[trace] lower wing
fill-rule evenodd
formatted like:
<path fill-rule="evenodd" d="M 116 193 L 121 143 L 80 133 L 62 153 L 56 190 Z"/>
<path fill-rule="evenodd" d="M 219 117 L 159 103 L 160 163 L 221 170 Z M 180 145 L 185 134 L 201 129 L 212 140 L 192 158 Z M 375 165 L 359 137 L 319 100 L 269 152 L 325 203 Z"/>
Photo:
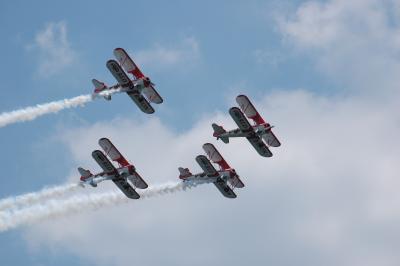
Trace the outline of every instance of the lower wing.
<path fill-rule="evenodd" d="M 262 140 L 261 138 L 256 135 L 252 135 L 252 136 L 247 137 L 248 140 L 260 155 L 264 157 L 272 157 L 272 153 L 271 152 Z"/>
<path fill-rule="evenodd" d="M 155 89 L 153 86 L 149 85 L 148 87 L 143 88 L 142 92 L 150 102 L 158 104 L 161 104 L 163 101 L 162 97 L 159 94 Z"/>
<path fill-rule="evenodd" d="M 136 171 L 132 176 L 129 177 L 129 179 L 133 185 L 137 188 L 144 189 L 148 188 L 148 185 Z"/>
<path fill-rule="evenodd" d="M 218 177 L 216 181 L 214 183 L 217 188 L 225 197 L 230 198 L 235 198 L 237 197 L 235 193 L 233 191 L 228 185 L 227 182 L 222 179 L 223 178 Z"/>
<path fill-rule="evenodd" d="M 282 144 L 280 142 L 271 130 L 270 131 L 263 135 L 262 137 L 269 147 L 270 146 L 274 147 L 278 147 Z"/>
<path fill-rule="evenodd" d="M 232 178 L 229 178 L 228 181 L 231 185 L 232 187 L 237 188 L 243 188 L 245 185 L 244 184 L 238 176 L 237 175 Z"/>
<path fill-rule="evenodd" d="M 112 179 L 112 180 L 117 186 L 128 198 L 135 199 L 139 199 L 140 197 L 140 196 L 134 189 L 124 178 L 120 177 Z"/>
<path fill-rule="evenodd" d="M 136 104 L 144 113 L 151 114 L 155 111 L 148 101 L 137 91 L 128 91 L 127 93 L 130 97 Z"/>

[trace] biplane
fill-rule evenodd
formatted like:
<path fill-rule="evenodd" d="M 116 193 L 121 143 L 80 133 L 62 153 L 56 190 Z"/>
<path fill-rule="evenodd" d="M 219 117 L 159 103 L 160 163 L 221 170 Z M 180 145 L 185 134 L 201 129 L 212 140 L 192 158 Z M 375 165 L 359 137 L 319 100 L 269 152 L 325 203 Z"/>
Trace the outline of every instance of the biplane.
<path fill-rule="evenodd" d="M 197 181 L 202 182 L 212 182 L 223 195 L 228 198 L 235 198 L 237 197 L 234 191 L 235 188 L 243 188 L 244 185 L 239 176 L 236 172 L 235 169 L 231 168 L 212 143 L 207 143 L 203 145 L 203 149 L 209 158 L 203 155 L 198 155 L 196 158 L 196 162 L 199 164 L 203 171 L 202 173 L 192 174 L 188 168 L 179 167 L 178 169 L 180 173 L 179 178 L 183 180 L 183 182 Z M 212 163 L 216 163 L 219 167 L 219 171 L 214 167 Z"/>
<path fill-rule="evenodd" d="M 154 109 L 150 103 L 160 104 L 164 101 L 155 89 L 155 84 L 151 81 L 149 77 L 145 76 L 123 48 L 116 48 L 114 51 L 114 55 L 118 61 L 112 59 L 107 61 L 106 66 L 113 76 L 117 80 L 118 84 L 109 87 L 104 83 L 95 79 L 91 80 L 95 88 L 93 95 L 94 97 L 98 96 L 103 97 L 107 100 L 111 100 L 111 95 L 108 94 L 102 95 L 103 91 L 114 89 L 118 89 L 122 92 L 126 92 L 139 108 L 142 111 L 149 114 L 154 113 Z M 133 79 L 129 78 L 127 73 L 132 74 Z"/>
<path fill-rule="evenodd" d="M 82 186 L 89 185 L 96 187 L 98 183 L 107 180 L 112 180 L 116 185 L 128 198 L 137 199 L 141 196 L 136 192 L 135 188 L 146 189 L 148 185 L 137 172 L 134 166 L 127 161 L 109 139 L 105 138 L 101 138 L 98 143 L 103 150 L 104 151 L 96 150 L 91 153 L 93 158 L 104 171 L 97 174 L 93 174 L 89 171 L 79 166 L 78 170 L 81 175 L 80 180 Z M 106 157 L 108 156 L 112 161 L 117 163 L 119 167 L 115 167 L 111 161 Z"/>
<path fill-rule="evenodd" d="M 229 138 L 236 137 L 245 137 L 260 155 L 266 157 L 270 157 L 273 155 L 269 148 L 270 147 L 278 147 L 282 144 L 280 142 L 272 131 L 273 126 L 268 123 L 263 119 L 250 101 L 246 95 L 240 95 L 235 98 L 240 108 L 236 107 L 229 108 L 229 113 L 237 125 L 237 129 L 226 131 L 223 127 L 213 123 L 212 126 L 214 131 L 213 136 L 221 140 L 225 143 L 229 143 Z M 254 125 L 251 125 L 248 118 L 254 121 Z"/>

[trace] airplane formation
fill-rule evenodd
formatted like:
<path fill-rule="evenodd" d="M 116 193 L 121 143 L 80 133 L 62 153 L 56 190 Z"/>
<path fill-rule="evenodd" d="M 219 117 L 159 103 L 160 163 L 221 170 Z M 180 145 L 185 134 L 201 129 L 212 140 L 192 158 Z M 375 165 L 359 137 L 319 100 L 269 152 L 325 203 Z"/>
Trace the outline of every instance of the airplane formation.
<path fill-rule="evenodd" d="M 97 97 L 99 93 L 107 90 L 116 89 L 127 93 L 143 113 L 151 114 L 156 112 L 150 103 L 160 104 L 164 101 L 155 88 L 150 78 L 144 75 L 125 50 L 117 47 L 114 51 L 114 55 L 117 60 L 108 60 L 106 66 L 117 81 L 117 84 L 109 87 L 96 79 L 91 80 L 95 88 L 92 96 Z M 92 151 L 92 157 L 104 171 L 93 175 L 89 170 L 79 167 L 80 181 L 81 186 L 89 185 L 97 188 L 98 183 L 107 180 L 112 180 L 116 185 L 128 198 L 139 200 L 140 196 L 135 189 L 146 189 L 148 185 L 137 172 L 135 167 L 128 162 L 108 138 L 100 138 L 99 144 L 103 151 L 98 150 Z M 229 109 L 229 114 L 237 125 L 237 129 L 226 131 L 223 127 L 213 123 L 213 136 L 228 144 L 230 138 L 245 137 L 250 143 L 260 156 L 271 157 L 270 147 L 279 147 L 281 143 L 272 131 L 273 126 L 264 120 L 246 95 L 238 95 L 235 100 L 240 107 L 233 107 Z M 231 168 L 213 144 L 207 143 L 202 146 L 206 155 L 198 155 L 195 159 L 204 172 L 192 174 L 188 168 L 179 167 L 179 178 L 184 182 L 196 181 L 213 183 L 224 197 L 236 199 L 235 188 L 243 188 L 244 184 L 235 170 Z M 107 100 L 111 100 L 111 95 L 100 96 Z M 129 79 L 128 73 L 132 75 L 134 79 Z M 254 122 L 252 126 L 248 119 Z M 112 162 L 118 164 L 117 168 Z M 218 169 L 213 164 L 218 165 Z"/>

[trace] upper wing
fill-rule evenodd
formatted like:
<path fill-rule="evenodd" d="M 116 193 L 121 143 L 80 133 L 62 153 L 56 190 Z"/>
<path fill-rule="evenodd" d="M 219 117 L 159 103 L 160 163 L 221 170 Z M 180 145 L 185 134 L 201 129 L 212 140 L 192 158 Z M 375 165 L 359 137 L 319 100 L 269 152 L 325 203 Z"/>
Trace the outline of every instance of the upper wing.
<path fill-rule="evenodd" d="M 103 169 L 105 173 L 110 174 L 116 174 L 118 173 L 116 169 L 113 164 L 109 161 L 102 151 L 98 150 L 96 150 L 92 152 L 92 156 L 94 159 L 100 166 Z"/>
<path fill-rule="evenodd" d="M 144 189 L 148 188 L 148 185 L 139 174 L 135 171 L 129 178 L 129 179 L 136 188 Z"/>
<path fill-rule="evenodd" d="M 206 174 L 209 176 L 217 176 L 218 174 L 217 170 L 214 167 L 211 163 L 207 158 L 207 157 L 203 155 L 199 155 L 196 157 L 196 161 L 200 166 L 205 173 Z"/>
<path fill-rule="evenodd" d="M 127 75 L 118 63 L 114 60 L 108 60 L 106 64 L 107 67 L 119 84 L 123 87 L 129 87 L 132 83 L 128 76 Z"/>
<path fill-rule="evenodd" d="M 129 198 L 136 199 L 140 198 L 140 196 L 129 184 L 125 179 L 117 175 L 117 172 L 118 173 L 116 169 L 103 153 L 99 150 L 96 150 L 92 152 L 92 156 L 105 172 L 109 174 L 115 173 L 116 175 L 112 180 L 123 193 Z"/>
<path fill-rule="evenodd" d="M 244 131 L 245 132 L 252 131 L 253 129 L 249 122 L 240 110 L 240 109 L 236 107 L 233 107 L 229 109 L 229 113 L 238 126 L 240 130 Z"/>
<path fill-rule="evenodd" d="M 233 176 L 234 177 L 228 179 L 228 181 L 231 185 L 233 187 L 239 188 L 243 188 L 245 186 L 243 182 L 241 180 L 238 175 L 237 175 Z"/>
<path fill-rule="evenodd" d="M 254 134 L 254 135 L 247 137 L 248 140 L 260 155 L 266 157 L 271 157 L 272 155 L 271 151 L 268 148 L 262 140 L 261 138 Z"/>
<path fill-rule="evenodd" d="M 216 149 L 214 145 L 210 143 L 203 144 L 203 148 L 206 153 L 209 157 L 211 161 L 220 165 L 222 169 L 226 170 L 227 169 L 232 169 L 229 165 L 224 159 L 217 149 Z M 233 187 L 237 187 L 240 188 L 244 187 L 244 184 L 236 174 L 234 177 L 228 179 L 228 181 Z"/>
<path fill-rule="evenodd" d="M 282 144 L 280 142 L 271 130 L 269 130 L 266 134 L 262 135 L 262 137 L 267 144 L 268 145 L 274 147 L 278 147 Z"/>
<path fill-rule="evenodd" d="M 114 50 L 114 54 L 116 58 L 122 67 L 125 71 L 132 74 L 136 79 L 145 78 L 144 74 L 143 74 L 128 54 L 123 48 L 117 48 L 115 49 Z M 151 84 L 150 85 L 145 87 L 143 90 L 143 92 L 149 101 L 152 102 L 159 104 L 163 102 L 163 100 L 161 97 Z"/>
<path fill-rule="evenodd" d="M 117 162 L 122 166 L 126 166 L 130 165 L 130 164 L 122 155 L 118 150 L 112 143 L 108 138 L 102 138 L 99 140 L 99 144 L 104 151 L 112 160 Z"/>
<path fill-rule="evenodd" d="M 118 48 L 114 49 L 114 55 L 125 71 L 132 74 L 137 79 L 142 78 L 145 76 L 144 75 L 130 57 L 126 51 L 122 48 Z"/>
<path fill-rule="evenodd" d="M 235 193 L 233 191 L 222 178 L 218 177 L 216 181 L 214 183 L 215 185 L 218 189 L 225 197 L 230 198 L 235 198 L 237 197 Z"/>
<path fill-rule="evenodd" d="M 264 124 L 265 122 L 263 118 L 260 115 L 254 106 L 250 101 L 246 95 L 240 95 L 236 97 L 236 100 L 241 109 L 247 117 L 253 120 L 257 124 Z M 267 144 L 269 146 L 277 147 L 281 145 L 279 141 L 276 137 L 271 130 L 265 135 L 263 135 L 263 139 Z"/>
<path fill-rule="evenodd" d="M 144 98 L 142 94 L 137 91 L 128 91 L 127 93 L 130 97 L 144 113 L 151 114 L 155 112 L 154 108 L 152 107 L 148 101 Z"/>
<path fill-rule="evenodd" d="M 142 92 L 145 94 L 146 98 L 151 102 L 158 104 L 160 104 L 164 101 L 152 85 L 150 85 L 148 86 L 143 88 Z"/>
<path fill-rule="evenodd" d="M 217 175 L 220 175 L 217 171 L 213 166 L 206 156 L 202 155 L 196 156 L 196 160 L 205 173 L 209 176 L 218 176 L 217 178 L 214 182 L 213 182 L 218 189 L 225 197 L 232 198 L 236 198 L 236 194 L 233 191 L 222 178 Z"/>
<path fill-rule="evenodd" d="M 121 177 L 118 177 L 111 180 L 117 185 L 117 186 L 128 198 L 135 199 L 139 199 L 140 197 L 140 196 L 131 186 L 125 179 Z"/>
<path fill-rule="evenodd" d="M 209 143 L 207 143 L 203 145 L 203 149 L 212 162 L 219 164 L 222 169 L 226 170 L 231 168 L 218 151 L 213 144 Z"/>
<path fill-rule="evenodd" d="M 253 104 L 250 101 L 246 95 L 240 95 L 236 97 L 236 101 L 240 107 L 240 108 L 247 117 L 251 119 L 257 124 L 264 124 L 265 122 L 264 120 L 257 111 Z"/>

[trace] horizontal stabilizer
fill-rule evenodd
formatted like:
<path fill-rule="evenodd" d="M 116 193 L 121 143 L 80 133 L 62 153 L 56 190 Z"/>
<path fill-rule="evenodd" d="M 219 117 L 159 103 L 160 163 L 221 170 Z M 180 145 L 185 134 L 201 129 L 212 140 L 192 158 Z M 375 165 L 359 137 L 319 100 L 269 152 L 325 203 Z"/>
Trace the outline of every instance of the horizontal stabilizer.
<path fill-rule="evenodd" d="M 225 143 L 229 143 L 229 138 L 225 136 L 220 136 L 225 133 L 226 133 L 226 131 L 223 127 L 218 125 L 214 123 L 212 125 L 214 131 L 213 136 L 216 137 L 218 138 L 216 139 L 220 139 Z"/>
<path fill-rule="evenodd" d="M 188 178 L 188 177 L 192 176 L 192 174 L 188 168 L 184 168 L 180 167 L 178 169 L 180 173 L 180 174 L 179 178 L 182 179 Z"/>
<path fill-rule="evenodd" d="M 108 138 L 102 138 L 99 140 L 99 144 L 103 150 L 112 160 L 117 162 L 122 166 L 126 166 L 130 165 L 128 161 L 127 161 L 113 144 Z"/>
<path fill-rule="evenodd" d="M 228 164 L 224 159 L 217 149 L 216 149 L 214 145 L 210 143 L 207 143 L 203 145 L 203 149 L 212 162 L 219 164 L 220 167 L 225 170 L 231 168 Z"/>
<path fill-rule="evenodd" d="M 98 93 L 104 90 L 108 89 L 109 88 L 105 85 L 106 84 L 95 79 L 92 79 L 92 82 L 95 88 L 95 92 Z"/>
<path fill-rule="evenodd" d="M 109 89 L 105 84 L 105 83 L 99 81 L 95 79 L 92 79 L 92 82 L 95 88 L 94 93 L 96 93 L 96 94 Z M 109 94 L 107 95 L 102 96 L 107 100 L 111 100 L 111 95 Z"/>
<path fill-rule="evenodd" d="M 245 115 L 249 118 L 253 120 L 256 124 L 264 124 L 265 122 L 258 112 L 254 106 L 250 101 L 246 95 L 240 95 L 236 97 L 236 101 L 240 107 L 240 108 Z"/>
<path fill-rule="evenodd" d="M 89 177 L 93 176 L 93 175 L 90 171 L 85 169 L 81 167 L 79 167 L 78 170 L 81 176 L 81 179 L 87 179 Z"/>

